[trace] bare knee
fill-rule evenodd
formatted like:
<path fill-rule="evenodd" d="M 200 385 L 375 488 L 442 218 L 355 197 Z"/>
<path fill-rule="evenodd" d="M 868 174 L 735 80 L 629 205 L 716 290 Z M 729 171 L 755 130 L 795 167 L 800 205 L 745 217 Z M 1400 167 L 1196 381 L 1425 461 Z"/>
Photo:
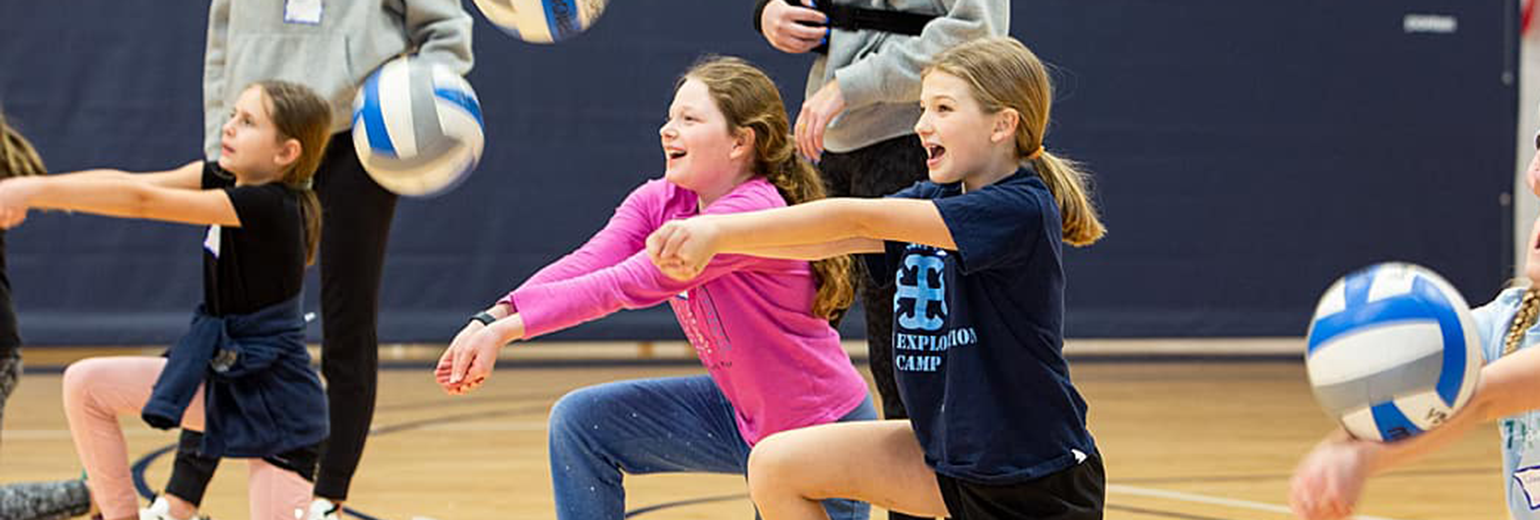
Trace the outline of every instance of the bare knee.
<path fill-rule="evenodd" d="M 748 462 L 748 480 L 751 497 L 756 503 L 775 496 L 791 493 L 801 497 L 804 491 L 798 488 L 798 484 L 807 481 L 797 477 L 798 468 L 807 469 L 801 462 L 802 457 L 795 435 L 788 432 L 780 432 L 762 440 L 753 447 Z"/>

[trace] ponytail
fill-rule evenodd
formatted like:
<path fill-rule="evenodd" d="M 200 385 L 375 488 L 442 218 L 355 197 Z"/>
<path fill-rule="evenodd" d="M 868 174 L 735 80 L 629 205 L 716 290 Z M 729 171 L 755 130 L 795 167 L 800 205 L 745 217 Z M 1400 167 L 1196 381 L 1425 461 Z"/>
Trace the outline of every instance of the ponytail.
<path fill-rule="evenodd" d="M 1079 164 L 1071 160 L 1059 157 L 1043 149 L 1037 157 L 1029 161 L 1047 185 L 1059 206 L 1062 224 L 1062 241 L 1077 247 L 1087 246 L 1102 238 L 1106 231 L 1089 196 L 1088 175 L 1080 169 Z"/>

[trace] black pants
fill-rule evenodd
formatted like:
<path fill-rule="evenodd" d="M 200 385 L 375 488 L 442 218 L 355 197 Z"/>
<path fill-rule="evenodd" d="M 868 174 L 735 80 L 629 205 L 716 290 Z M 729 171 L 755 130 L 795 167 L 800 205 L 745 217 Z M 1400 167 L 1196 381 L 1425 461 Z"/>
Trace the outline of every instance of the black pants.
<path fill-rule="evenodd" d="M 899 191 L 927 178 L 926 154 L 917 136 L 911 134 L 886 140 L 846 153 L 825 152 L 818 166 L 830 197 L 881 197 Z M 892 360 L 894 279 L 872 279 L 863 261 L 855 261 L 852 275 L 865 313 L 869 363 L 877 391 L 881 398 L 883 417 L 887 419 L 903 419 L 908 417 L 898 392 Z M 916 518 L 891 511 L 889 518 L 895 520 Z"/>
<path fill-rule="evenodd" d="M 0 422 L 3 422 L 4 409 L 9 397 L 19 382 L 22 370 L 20 347 L 21 342 L 11 296 L 11 289 L 7 273 L 4 253 L 5 247 L 5 233 L 0 229 Z"/>
<path fill-rule="evenodd" d="M 345 500 L 371 426 L 378 385 L 378 354 L 377 321 L 381 280 L 387 241 L 398 196 L 380 187 L 366 173 L 356 156 L 350 132 L 335 133 L 316 175 L 314 184 L 323 209 L 323 229 L 320 247 L 320 266 L 323 336 L 321 365 L 327 388 L 330 434 L 321 455 L 313 494 L 336 501 Z M 184 478 L 197 479 L 204 473 L 193 469 L 209 463 L 179 450 L 171 478 L 173 483 L 185 486 Z M 199 488 L 208 485 L 205 476 Z"/>

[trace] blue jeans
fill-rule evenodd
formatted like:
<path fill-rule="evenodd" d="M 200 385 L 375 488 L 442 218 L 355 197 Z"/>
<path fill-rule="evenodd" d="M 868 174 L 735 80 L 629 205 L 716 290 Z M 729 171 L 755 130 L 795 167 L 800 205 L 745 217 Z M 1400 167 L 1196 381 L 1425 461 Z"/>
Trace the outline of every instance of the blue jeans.
<path fill-rule="evenodd" d="M 549 453 L 558 520 L 623 519 L 624 513 L 623 473 L 702 472 L 746 475 L 750 446 L 737 430 L 733 407 L 709 376 L 698 376 L 622 381 L 582 388 L 565 395 L 554 406 L 550 414 Z M 833 498 L 822 503 L 833 520 L 866 520 L 870 509 L 867 503 Z M 876 414 L 870 397 L 840 421 L 875 420 Z"/>

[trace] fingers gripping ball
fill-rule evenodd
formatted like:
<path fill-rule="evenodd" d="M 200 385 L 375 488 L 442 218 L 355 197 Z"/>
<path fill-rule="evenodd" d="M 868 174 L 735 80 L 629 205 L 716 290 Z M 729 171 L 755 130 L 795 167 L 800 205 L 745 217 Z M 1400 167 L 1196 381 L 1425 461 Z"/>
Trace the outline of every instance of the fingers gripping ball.
<path fill-rule="evenodd" d="M 466 179 L 479 162 L 484 146 L 483 121 L 478 99 L 468 82 L 445 66 L 415 57 L 402 57 L 388 62 L 366 80 L 355 97 L 352 136 L 360 162 L 375 181 L 392 192 L 407 196 L 432 196 L 447 192 Z"/>
<path fill-rule="evenodd" d="M 1320 300 L 1309 329 L 1306 358 L 1307 372 L 1316 400 L 1354 436 L 1365 440 L 1388 441 L 1414 436 L 1439 425 L 1468 402 L 1475 389 L 1482 362 L 1478 335 L 1467 303 L 1451 285 L 1431 270 L 1408 263 L 1383 263 L 1357 271 L 1335 282 Z"/>
<path fill-rule="evenodd" d="M 527 42 L 544 44 L 557 42 L 577 36 L 597 22 L 606 8 L 608 0 L 474 0 L 477 7 L 488 20 L 508 34 Z"/>

